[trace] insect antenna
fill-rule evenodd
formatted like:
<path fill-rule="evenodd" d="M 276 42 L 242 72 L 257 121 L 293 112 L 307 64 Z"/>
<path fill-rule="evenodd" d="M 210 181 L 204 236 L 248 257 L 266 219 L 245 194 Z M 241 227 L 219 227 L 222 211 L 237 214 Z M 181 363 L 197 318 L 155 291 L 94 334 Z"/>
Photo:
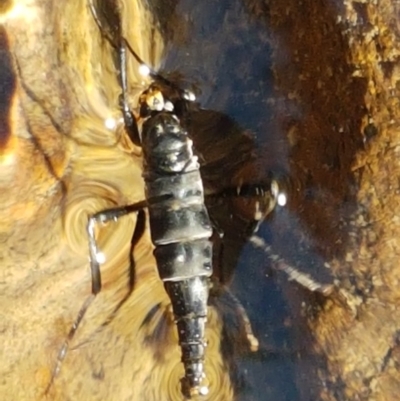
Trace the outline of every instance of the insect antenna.
<path fill-rule="evenodd" d="M 118 50 L 120 46 L 119 45 L 118 41 L 116 41 L 112 34 L 109 31 L 109 29 L 106 29 L 102 23 L 99 16 L 93 3 L 93 0 L 89 0 L 88 2 L 91 13 L 95 22 L 99 29 L 101 33 L 114 48 Z M 119 22 L 119 18 L 115 18 L 115 20 L 119 23 L 115 24 L 116 28 L 115 30 L 118 35 L 119 39 L 121 36 L 121 27 Z"/>
<path fill-rule="evenodd" d="M 135 51 L 132 47 L 128 40 L 122 36 L 121 40 L 128 50 L 129 52 L 139 64 L 139 72 L 144 76 L 149 76 L 152 80 L 161 85 L 169 88 L 175 91 L 179 96 L 188 101 L 193 102 L 196 98 L 193 92 L 189 90 L 183 89 L 178 85 L 173 82 L 156 71 L 152 68 L 145 62 L 140 57 Z"/>
<path fill-rule="evenodd" d="M 107 17 L 111 14 L 113 14 L 115 22 L 113 25 L 117 28 L 112 32 L 104 26 L 94 5 L 93 0 L 89 0 L 89 7 L 93 17 L 101 33 L 111 45 L 118 53 L 119 60 L 120 80 L 122 91 L 120 99 L 120 106 L 122 110 L 125 126 L 128 134 L 134 144 L 141 145 L 141 136 L 134 116 L 129 105 L 128 94 L 127 57 L 127 50 L 139 65 L 139 73 L 145 77 L 150 77 L 153 81 L 161 86 L 172 89 L 180 97 L 191 102 L 195 100 L 195 95 L 190 91 L 183 89 L 157 72 L 138 55 L 129 42 L 123 35 L 120 20 L 120 16 L 117 17 L 115 12 L 116 6 L 112 10 L 107 9 Z"/>
<path fill-rule="evenodd" d="M 275 270 L 282 271 L 290 278 L 288 279 L 295 281 L 304 287 L 308 289 L 313 292 L 318 292 L 324 295 L 329 295 L 333 290 L 333 285 L 321 283 L 313 279 L 310 275 L 303 272 L 299 270 L 293 266 L 288 264 L 284 259 L 274 253 L 271 246 L 267 244 L 265 240 L 259 236 L 254 233 L 249 239 L 250 243 L 256 248 L 261 249 L 272 263 L 272 266 Z"/>

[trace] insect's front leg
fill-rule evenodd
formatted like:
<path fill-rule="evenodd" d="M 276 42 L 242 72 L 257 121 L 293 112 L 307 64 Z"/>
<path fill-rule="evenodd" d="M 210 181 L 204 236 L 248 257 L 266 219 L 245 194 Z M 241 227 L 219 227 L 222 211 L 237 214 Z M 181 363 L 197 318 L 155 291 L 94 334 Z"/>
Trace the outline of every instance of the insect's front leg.
<path fill-rule="evenodd" d="M 120 97 L 120 105 L 124 120 L 125 128 L 132 142 L 136 145 L 140 146 L 141 143 L 139 130 L 134 116 L 129 105 L 128 96 L 128 88 L 127 65 L 127 42 L 122 36 L 120 39 L 120 45 L 118 48 L 118 52 L 120 71 L 120 83 L 122 91 Z"/>

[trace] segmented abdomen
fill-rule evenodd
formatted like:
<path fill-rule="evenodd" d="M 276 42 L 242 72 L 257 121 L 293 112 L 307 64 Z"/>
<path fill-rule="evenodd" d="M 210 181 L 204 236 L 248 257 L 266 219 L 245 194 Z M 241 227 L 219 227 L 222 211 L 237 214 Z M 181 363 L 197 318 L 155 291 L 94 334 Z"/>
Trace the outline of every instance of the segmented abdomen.
<path fill-rule="evenodd" d="M 212 244 L 210 240 L 212 229 L 207 210 L 204 204 L 204 192 L 197 159 L 193 154 L 192 142 L 176 116 L 167 112 L 159 112 L 144 122 L 142 132 L 142 143 L 144 155 L 144 178 L 146 186 L 146 197 L 149 202 L 150 225 L 152 241 L 155 246 L 154 254 L 157 262 L 158 270 L 172 304 L 178 330 L 179 340 L 182 352 L 182 360 L 185 370 L 185 376 L 182 380 L 182 390 L 189 398 L 193 392 L 203 394 L 208 391 L 206 386 L 202 386 L 204 374 L 205 326 L 207 315 L 207 304 L 209 292 L 209 278 L 212 273 Z M 151 200 L 164 195 L 162 200 L 153 201 Z"/>

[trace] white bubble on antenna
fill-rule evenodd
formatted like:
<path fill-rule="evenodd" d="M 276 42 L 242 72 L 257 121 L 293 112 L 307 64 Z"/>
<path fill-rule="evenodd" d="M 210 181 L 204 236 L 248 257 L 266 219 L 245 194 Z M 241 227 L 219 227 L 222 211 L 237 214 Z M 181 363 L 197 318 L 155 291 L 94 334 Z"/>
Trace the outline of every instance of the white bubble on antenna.
<path fill-rule="evenodd" d="M 115 129 L 116 125 L 116 120 L 114 118 L 110 117 L 108 118 L 106 118 L 104 122 L 106 128 L 110 130 L 111 130 Z"/>
<path fill-rule="evenodd" d="M 149 76 L 150 74 L 150 69 L 147 65 L 143 64 L 142 63 L 139 67 L 139 73 L 143 76 Z"/>

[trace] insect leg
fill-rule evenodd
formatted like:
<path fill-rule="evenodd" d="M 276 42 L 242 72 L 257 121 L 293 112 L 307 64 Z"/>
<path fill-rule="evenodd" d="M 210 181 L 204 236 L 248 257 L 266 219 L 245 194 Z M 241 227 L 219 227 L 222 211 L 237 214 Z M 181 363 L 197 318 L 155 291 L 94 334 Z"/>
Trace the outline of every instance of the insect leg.
<path fill-rule="evenodd" d="M 98 14 L 92 0 L 89 0 L 88 5 L 97 26 L 98 26 L 101 33 L 108 41 L 114 49 L 118 50 L 119 66 L 119 75 L 122 92 L 120 98 L 120 104 L 123 115 L 125 126 L 129 136 L 133 143 L 140 146 L 140 138 L 139 133 L 135 119 L 130 109 L 128 102 L 127 63 L 127 45 L 129 45 L 123 36 L 122 36 L 119 18 L 114 19 L 119 21 L 117 22 L 113 33 L 108 29 L 105 28 L 101 22 Z M 134 51 L 130 47 L 130 52 Z M 136 53 L 134 53 L 135 57 Z"/>
<path fill-rule="evenodd" d="M 328 296 L 332 292 L 333 286 L 329 284 L 324 284 L 315 280 L 309 275 L 301 271 L 290 265 L 283 259 L 274 253 L 271 246 L 266 243 L 263 239 L 255 234 L 263 220 L 274 208 L 278 201 L 277 199 L 280 192 L 278 182 L 272 179 L 269 185 L 251 184 L 242 185 L 238 187 L 227 188 L 218 193 L 207 195 L 211 198 L 216 197 L 237 197 L 254 198 L 259 199 L 259 212 L 257 217 L 255 216 L 256 225 L 250 226 L 248 238 L 251 244 L 264 252 L 272 263 L 272 267 L 276 270 L 282 271 L 288 276 L 290 280 L 294 280 L 312 292 L 316 291 Z"/>
<path fill-rule="evenodd" d="M 122 36 L 120 40 L 120 45 L 118 48 L 119 61 L 120 69 L 120 82 L 122 90 L 120 100 L 120 104 L 124 119 L 125 127 L 132 142 L 137 145 L 141 144 L 140 134 L 137 126 L 136 121 L 131 110 L 129 106 L 128 99 L 128 92 L 127 69 L 127 60 L 126 56 L 127 42 Z"/>
<path fill-rule="evenodd" d="M 212 291 L 217 297 L 223 294 L 227 296 L 236 313 L 236 315 L 239 321 L 239 326 L 242 330 L 242 333 L 244 333 L 251 351 L 254 352 L 258 351 L 259 347 L 259 342 L 257 338 L 254 334 L 250 320 L 246 311 L 239 299 L 230 291 L 228 285 L 231 280 L 233 272 L 232 270 L 226 272 L 223 266 L 223 258 L 225 257 L 224 250 L 223 232 L 218 231 L 218 226 L 217 229 L 216 234 L 219 238 L 219 246 L 216 248 L 218 253 L 215 257 L 217 263 L 214 263 L 215 269 L 218 273 L 212 282 Z"/>
<path fill-rule="evenodd" d="M 223 189 L 219 192 L 206 195 L 212 197 L 246 197 L 244 198 L 261 197 L 259 198 L 265 197 L 267 193 L 274 193 L 276 189 L 273 189 L 275 181 L 270 182 L 272 183 L 266 184 L 247 184 L 239 185 L 235 187 L 228 187 Z"/>
<path fill-rule="evenodd" d="M 260 249 L 266 254 L 268 259 L 272 262 L 272 266 L 275 270 L 279 270 L 284 272 L 290 279 L 295 281 L 303 286 L 313 292 L 319 292 L 325 295 L 329 295 L 333 290 L 333 285 L 327 284 L 323 284 L 315 280 L 307 274 L 302 272 L 298 270 L 294 267 L 286 263 L 282 258 L 277 255 L 273 253 L 271 246 L 266 243 L 262 238 L 256 235 L 252 235 L 249 240 L 255 247 Z"/>
<path fill-rule="evenodd" d="M 69 348 L 69 344 L 76 332 L 86 312 L 91 304 L 95 298 L 95 294 L 91 294 L 85 301 L 80 310 L 73 324 L 72 325 L 64 342 L 58 353 L 57 358 L 56 364 L 54 368 L 52 373 L 51 378 L 45 390 L 44 394 L 47 395 L 49 392 L 56 378 L 59 374 L 61 370 L 62 363 L 66 356 L 67 352 Z"/>
<path fill-rule="evenodd" d="M 147 201 L 142 201 L 140 202 L 126 206 L 108 209 L 97 213 L 89 217 L 87 225 L 87 231 L 89 242 L 89 248 L 90 264 L 92 280 L 92 294 L 97 295 L 101 289 L 101 276 L 100 271 L 101 255 L 98 250 L 97 244 L 95 237 L 94 229 L 97 224 L 100 223 L 104 224 L 111 220 L 115 221 L 119 218 L 123 216 L 140 210 L 147 206 Z"/>
<path fill-rule="evenodd" d="M 53 384 L 55 379 L 60 373 L 62 363 L 66 356 L 70 343 L 73 338 L 89 307 L 94 300 L 96 296 L 101 290 L 101 283 L 100 262 L 99 253 L 96 240 L 95 241 L 94 230 L 96 224 L 103 223 L 103 224 L 111 220 L 117 221 L 120 217 L 132 213 L 139 212 L 148 205 L 148 201 L 142 201 L 131 205 L 103 210 L 90 216 L 86 227 L 89 243 L 89 254 L 92 282 L 92 288 L 90 296 L 87 298 L 79 311 L 57 356 L 56 366 L 53 370 L 51 378 L 49 383 L 45 391 L 47 395 Z"/>
<path fill-rule="evenodd" d="M 223 290 L 225 295 L 229 298 L 230 304 L 233 305 L 235 311 L 239 320 L 239 323 L 243 333 L 245 334 L 249 347 L 250 351 L 255 352 L 259 351 L 259 342 L 253 331 L 250 319 L 245 308 L 243 306 L 239 299 L 232 293 L 228 287 L 223 286 Z"/>

